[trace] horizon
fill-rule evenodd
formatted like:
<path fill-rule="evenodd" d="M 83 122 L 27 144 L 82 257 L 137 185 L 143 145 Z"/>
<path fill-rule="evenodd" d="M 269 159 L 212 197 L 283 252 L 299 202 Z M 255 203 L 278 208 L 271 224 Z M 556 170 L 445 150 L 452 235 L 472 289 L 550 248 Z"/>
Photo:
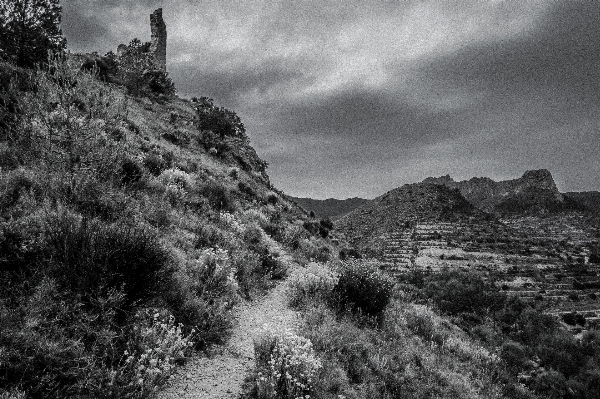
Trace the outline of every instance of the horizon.
<path fill-rule="evenodd" d="M 539 1 L 519 3 L 499 1 L 415 2 L 382 1 L 366 5 L 361 2 L 301 1 L 292 3 L 259 1 L 251 3 L 213 1 L 200 5 L 187 0 L 176 0 L 162 7 L 168 34 L 167 69 L 182 98 L 206 96 L 239 114 L 260 157 L 267 160 L 272 183 L 290 196 L 310 198 L 373 198 L 401 185 L 421 181 L 426 177 L 450 174 L 456 181 L 482 175 L 497 181 L 520 177 L 526 170 L 549 169 L 560 191 L 600 191 L 600 141 L 598 137 L 600 94 L 600 29 L 595 20 L 600 3 Z M 63 1 L 62 29 L 71 51 L 106 53 L 136 37 L 145 42 L 150 39 L 149 14 L 164 3 L 158 0 L 92 3 L 81 0 Z"/>
<path fill-rule="evenodd" d="M 364 197 L 356 197 L 338 198 L 332 197 L 324 198 L 302 197 L 291 195 L 287 193 L 286 194 L 296 198 L 319 200 L 321 201 L 330 200 L 334 200 L 343 201 L 353 199 L 364 199 L 371 200 L 376 198 L 390 191 L 408 184 L 415 184 L 423 182 L 426 178 L 437 178 L 449 176 L 454 182 L 459 182 L 468 181 L 472 179 L 483 178 L 490 178 L 487 176 L 473 176 L 469 178 L 464 179 L 460 179 L 454 178 L 452 175 L 446 174 L 445 175 L 433 176 L 429 176 L 417 182 L 404 183 L 396 187 L 376 195 L 370 198 Z M 492 180 L 497 183 L 502 181 L 520 179 L 526 172 L 533 171 L 542 170 L 546 170 L 551 173 L 553 180 L 555 180 L 552 172 L 545 169 L 539 169 L 535 170 L 530 170 L 524 171 L 520 176 L 506 179 L 499 180 L 493 179 Z M 555 181 L 558 191 L 562 193 L 573 192 L 600 192 L 597 190 L 571 191 L 567 191 L 561 190 L 557 183 Z"/>

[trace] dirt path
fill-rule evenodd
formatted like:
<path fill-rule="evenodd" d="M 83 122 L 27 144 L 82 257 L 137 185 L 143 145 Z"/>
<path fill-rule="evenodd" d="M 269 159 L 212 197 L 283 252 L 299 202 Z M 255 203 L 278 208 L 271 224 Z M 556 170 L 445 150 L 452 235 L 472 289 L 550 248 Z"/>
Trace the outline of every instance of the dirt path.
<path fill-rule="evenodd" d="M 285 295 L 285 283 L 281 282 L 268 295 L 253 302 L 241 304 L 237 310 L 237 322 L 229 342 L 220 353 L 210 358 L 195 358 L 177 372 L 165 389 L 158 394 L 158 399 L 181 399 L 185 398 L 206 399 L 234 399 L 239 397 L 244 379 L 254 366 L 253 340 L 263 331 L 270 326 L 277 330 L 286 329 L 295 330 L 298 320 L 298 314 L 287 307 L 287 301 Z"/>

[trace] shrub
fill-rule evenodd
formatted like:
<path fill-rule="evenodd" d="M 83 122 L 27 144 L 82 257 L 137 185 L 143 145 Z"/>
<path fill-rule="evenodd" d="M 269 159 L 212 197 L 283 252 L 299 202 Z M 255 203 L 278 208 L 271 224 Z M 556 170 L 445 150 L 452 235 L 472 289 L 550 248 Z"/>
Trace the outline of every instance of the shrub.
<path fill-rule="evenodd" d="M 67 182 L 61 182 L 64 187 L 61 188 L 65 193 L 62 198 L 75 209 L 85 216 L 92 218 L 98 218 L 108 221 L 114 221 L 125 216 L 127 205 L 127 198 L 122 191 L 115 190 L 111 185 L 101 182 L 96 179 L 85 176 L 74 176 Z"/>
<path fill-rule="evenodd" d="M 172 272 L 170 259 L 158 240 L 150 231 L 122 224 L 110 226 L 97 222 L 79 219 L 73 216 L 65 214 L 49 218 L 44 250 L 48 260 L 47 273 L 55 279 L 61 288 L 88 300 L 104 296 L 112 290 L 122 291 L 124 295 L 123 310 L 150 302 L 161 295 L 163 286 L 169 279 Z"/>
<path fill-rule="evenodd" d="M 229 192 L 226 188 L 219 184 L 212 181 L 210 181 L 200 188 L 200 193 L 208 200 L 211 207 L 216 211 L 233 212 L 235 211 L 235 204 Z"/>
<path fill-rule="evenodd" d="M 177 274 L 178 283 L 169 294 L 169 301 L 172 311 L 176 318 L 186 325 L 194 327 L 195 331 L 194 339 L 197 347 L 201 348 L 212 343 L 223 343 L 232 325 L 231 318 L 231 309 L 238 299 L 238 286 L 235 276 L 236 271 L 226 251 L 211 248 L 203 250 L 198 259 L 187 262 L 183 271 Z"/>
<path fill-rule="evenodd" d="M 194 101 L 197 115 L 197 119 L 198 129 L 202 131 L 211 131 L 222 139 L 227 136 L 231 136 L 245 138 L 245 128 L 239 117 L 235 113 L 224 108 L 215 106 L 212 99 L 206 97 L 202 97 Z"/>
<path fill-rule="evenodd" d="M 24 194 L 31 193 L 36 197 L 41 198 L 42 192 L 42 186 L 35 175 L 31 170 L 23 169 L 18 169 L 8 173 L 7 175 L 0 177 L 0 209 L 4 210 L 15 205 Z"/>
<path fill-rule="evenodd" d="M 288 269 L 288 265 L 280 259 L 277 254 L 271 254 L 266 252 L 260 257 L 261 261 L 260 273 L 268 277 L 273 280 L 280 280 L 284 278 L 287 274 Z"/>
<path fill-rule="evenodd" d="M 483 281 L 483 278 L 475 273 L 456 271 L 446 271 L 435 277 L 434 282 L 430 282 L 425 288 L 428 297 L 432 298 L 441 311 L 453 315 L 458 315 L 461 313 L 473 313 L 482 315 L 492 311 L 496 311 L 502 308 L 506 299 L 506 294 L 499 292 L 495 286 L 490 282 Z"/>
<path fill-rule="evenodd" d="M 238 189 L 240 192 L 241 193 L 249 197 L 256 197 L 256 193 L 252 187 L 245 183 L 240 181 L 239 183 L 238 181 Z"/>
<path fill-rule="evenodd" d="M 545 398 L 554 399 L 564 398 L 567 394 L 566 379 L 562 373 L 552 370 L 543 371 L 536 376 L 531 385 L 534 390 Z"/>
<path fill-rule="evenodd" d="M 243 238 L 246 243 L 251 247 L 259 250 L 260 252 L 264 243 L 264 234 L 262 230 L 258 225 L 254 224 L 248 224 L 243 234 Z"/>
<path fill-rule="evenodd" d="M 314 221 L 304 221 L 303 226 L 311 235 L 315 235 L 318 234 L 320 228 L 320 224 L 318 222 Z"/>
<path fill-rule="evenodd" d="M 145 167 L 151 174 L 155 176 L 159 176 L 167 167 L 166 163 L 160 155 L 152 153 L 146 156 L 143 162 Z"/>
<path fill-rule="evenodd" d="M 238 282 L 240 292 L 245 298 L 250 299 L 253 290 L 262 290 L 266 288 L 266 284 L 267 276 L 265 276 L 259 272 L 261 266 L 260 262 L 260 258 L 257 254 L 244 250 L 237 250 L 231 255 L 232 262 L 235 269 L 235 276 Z"/>
<path fill-rule="evenodd" d="M 518 371 L 523 370 L 527 362 L 526 349 L 523 345 L 513 341 L 508 341 L 503 344 L 500 348 L 499 352 L 500 356 L 506 363 L 509 368 L 513 370 Z"/>
<path fill-rule="evenodd" d="M 362 256 L 359 251 L 354 248 L 341 248 L 339 252 L 339 257 L 342 261 L 346 260 L 350 258 L 360 259 L 363 257 Z"/>
<path fill-rule="evenodd" d="M 16 169 L 21 163 L 20 154 L 15 148 L 11 147 L 5 147 L 0 144 L 0 168 L 9 170 Z M 2 126 L 2 122 L 0 119 L 0 130 L 3 130 Z M 2 141 L 2 137 L 0 135 L 0 142 Z M 1 113 L 1 107 L 0 110 Z"/>
<path fill-rule="evenodd" d="M 166 186 L 173 185 L 178 187 L 184 190 L 188 190 L 192 186 L 192 182 L 191 178 L 187 173 L 176 168 L 171 168 L 161 172 L 161 173 L 158 177 L 161 182 Z"/>
<path fill-rule="evenodd" d="M 121 181 L 124 185 L 128 185 L 139 182 L 143 175 L 143 172 L 140 166 L 135 160 L 127 159 L 122 163 L 120 173 Z"/>
<path fill-rule="evenodd" d="M 228 174 L 232 179 L 237 180 L 239 177 L 239 169 L 234 167 L 229 169 Z"/>
<path fill-rule="evenodd" d="M 279 197 L 274 193 L 269 193 L 267 196 L 266 201 L 269 205 L 270 204 L 274 205 L 278 203 L 279 199 Z"/>
<path fill-rule="evenodd" d="M 196 331 L 192 330 L 188 335 L 183 333 L 182 324 L 176 324 L 174 316 L 162 314 L 156 310 L 146 309 L 136 315 L 137 328 L 133 329 L 127 343 L 127 348 L 123 354 L 119 369 L 115 379 L 122 379 L 130 383 L 135 393 L 142 397 L 154 392 L 156 387 L 162 385 L 170 374 L 175 364 L 183 360 L 190 351 L 193 344 L 192 337 Z"/>
<path fill-rule="evenodd" d="M 257 374 L 256 386 L 258 399 L 285 399 L 310 398 L 313 388 L 322 366 L 321 362 L 315 354 L 310 340 L 296 335 L 290 332 L 282 333 L 268 333 L 259 338 L 254 344 Z"/>
<path fill-rule="evenodd" d="M 215 247 L 219 244 L 224 244 L 226 239 L 224 233 L 219 229 L 213 225 L 203 224 L 197 229 L 196 233 L 197 237 L 195 243 L 195 248 L 206 248 Z"/>
<path fill-rule="evenodd" d="M 107 132 L 106 125 L 111 126 L 124 117 L 124 102 L 116 96 L 113 90 L 97 81 L 87 73 L 74 69 L 68 55 L 49 56 L 49 64 L 46 70 L 37 70 L 33 78 L 38 88 L 32 92 L 24 93 L 22 102 L 24 114 L 21 137 L 30 141 L 21 144 L 21 148 L 33 158 L 43 161 L 41 165 L 51 171 L 72 173 L 83 170 L 87 172 L 100 172 L 104 174 L 118 172 L 118 160 L 123 144 L 114 141 Z"/>
<path fill-rule="evenodd" d="M 376 264 L 357 261 L 346 262 L 340 267 L 339 276 L 339 280 L 333 291 L 333 305 L 341 309 L 348 308 L 361 311 L 370 316 L 377 316 L 385 309 L 391 298 L 393 291 L 394 283 L 392 279 L 381 272 L 378 268 Z"/>
<path fill-rule="evenodd" d="M 311 263 L 305 268 L 298 268 L 294 270 L 287 281 L 287 289 L 291 306 L 296 307 L 300 306 L 312 299 L 321 300 L 326 299 L 337 284 L 338 280 L 338 275 L 325 264 Z"/>

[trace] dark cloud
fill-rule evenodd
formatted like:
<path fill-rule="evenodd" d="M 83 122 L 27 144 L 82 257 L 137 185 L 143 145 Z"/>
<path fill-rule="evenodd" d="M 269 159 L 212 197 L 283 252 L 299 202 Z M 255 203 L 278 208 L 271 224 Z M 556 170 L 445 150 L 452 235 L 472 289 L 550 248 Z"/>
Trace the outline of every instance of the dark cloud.
<path fill-rule="evenodd" d="M 451 85 L 468 87 L 475 90 L 486 90 L 496 95 L 509 94 L 514 96 L 536 94 L 545 89 L 558 96 L 579 96 L 581 101 L 598 101 L 600 94 L 600 26 L 597 22 L 597 17 L 600 13 L 600 2 L 554 2 L 554 8 L 540 26 L 531 32 L 507 40 L 479 43 L 467 46 L 450 56 L 441 58 L 422 68 L 426 79 L 438 81 L 438 84 L 451 82 Z"/>
<path fill-rule="evenodd" d="M 78 8 L 69 6 L 63 6 L 62 19 L 62 23 L 61 27 L 65 36 L 68 37 L 68 44 L 69 48 L 75 51 L 83 51 L 95 48 L 103 42 L 110 34 L 109 30 L 105 27 L 100 19 L 94 15 L 84 15 Z"/>
<path fill-rule="evenodd" d="M 600 2 L 542 0 L 535 2 L 488 1 L 386 1 L 367 3 L 356 0 L 341 1 L 209 0 L 201 3 L 188 0 L 175 0 L 163 6 L 169 34 L 168 69 L 182 96 L 206 96 L 239 113 L 259 154 L 270 163 L 269 172 L 275 184 L 291 194 L 318 197 L 375 196 L 400 185 L 432 175 L 450 174 L 459 179 L 486 175 L 496 179 L 518 177 L 524 170 L 543 167 L 552 170 L 562 190 L 600 189 L 597 177 L 600 172 L 597 107 L 600 103 L 600 25 L 596 20 L 600 10 Z M 75 50 L 105 52 L 132 38 L 149 39 L 148 16 L 162 1 L 64 1 L 63 30 Z"/>

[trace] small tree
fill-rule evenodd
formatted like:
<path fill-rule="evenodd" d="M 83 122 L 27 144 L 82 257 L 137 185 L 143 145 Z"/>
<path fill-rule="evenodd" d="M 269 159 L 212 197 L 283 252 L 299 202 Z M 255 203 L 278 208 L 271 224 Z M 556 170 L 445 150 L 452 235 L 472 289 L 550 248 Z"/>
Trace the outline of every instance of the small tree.
<path fill-rule="evenodd" d="M 40 63 L 47 61 L 48 51 L 57 52 L 63 51 L 66 47 L 66 40 L 62 35 L 60 28 L 61 14 L 61 8 L 58 0 L 11 0 L 7 1 L 0 1 L 0 57 L 12 62 L 22 67 L 31 68 Z"/>

